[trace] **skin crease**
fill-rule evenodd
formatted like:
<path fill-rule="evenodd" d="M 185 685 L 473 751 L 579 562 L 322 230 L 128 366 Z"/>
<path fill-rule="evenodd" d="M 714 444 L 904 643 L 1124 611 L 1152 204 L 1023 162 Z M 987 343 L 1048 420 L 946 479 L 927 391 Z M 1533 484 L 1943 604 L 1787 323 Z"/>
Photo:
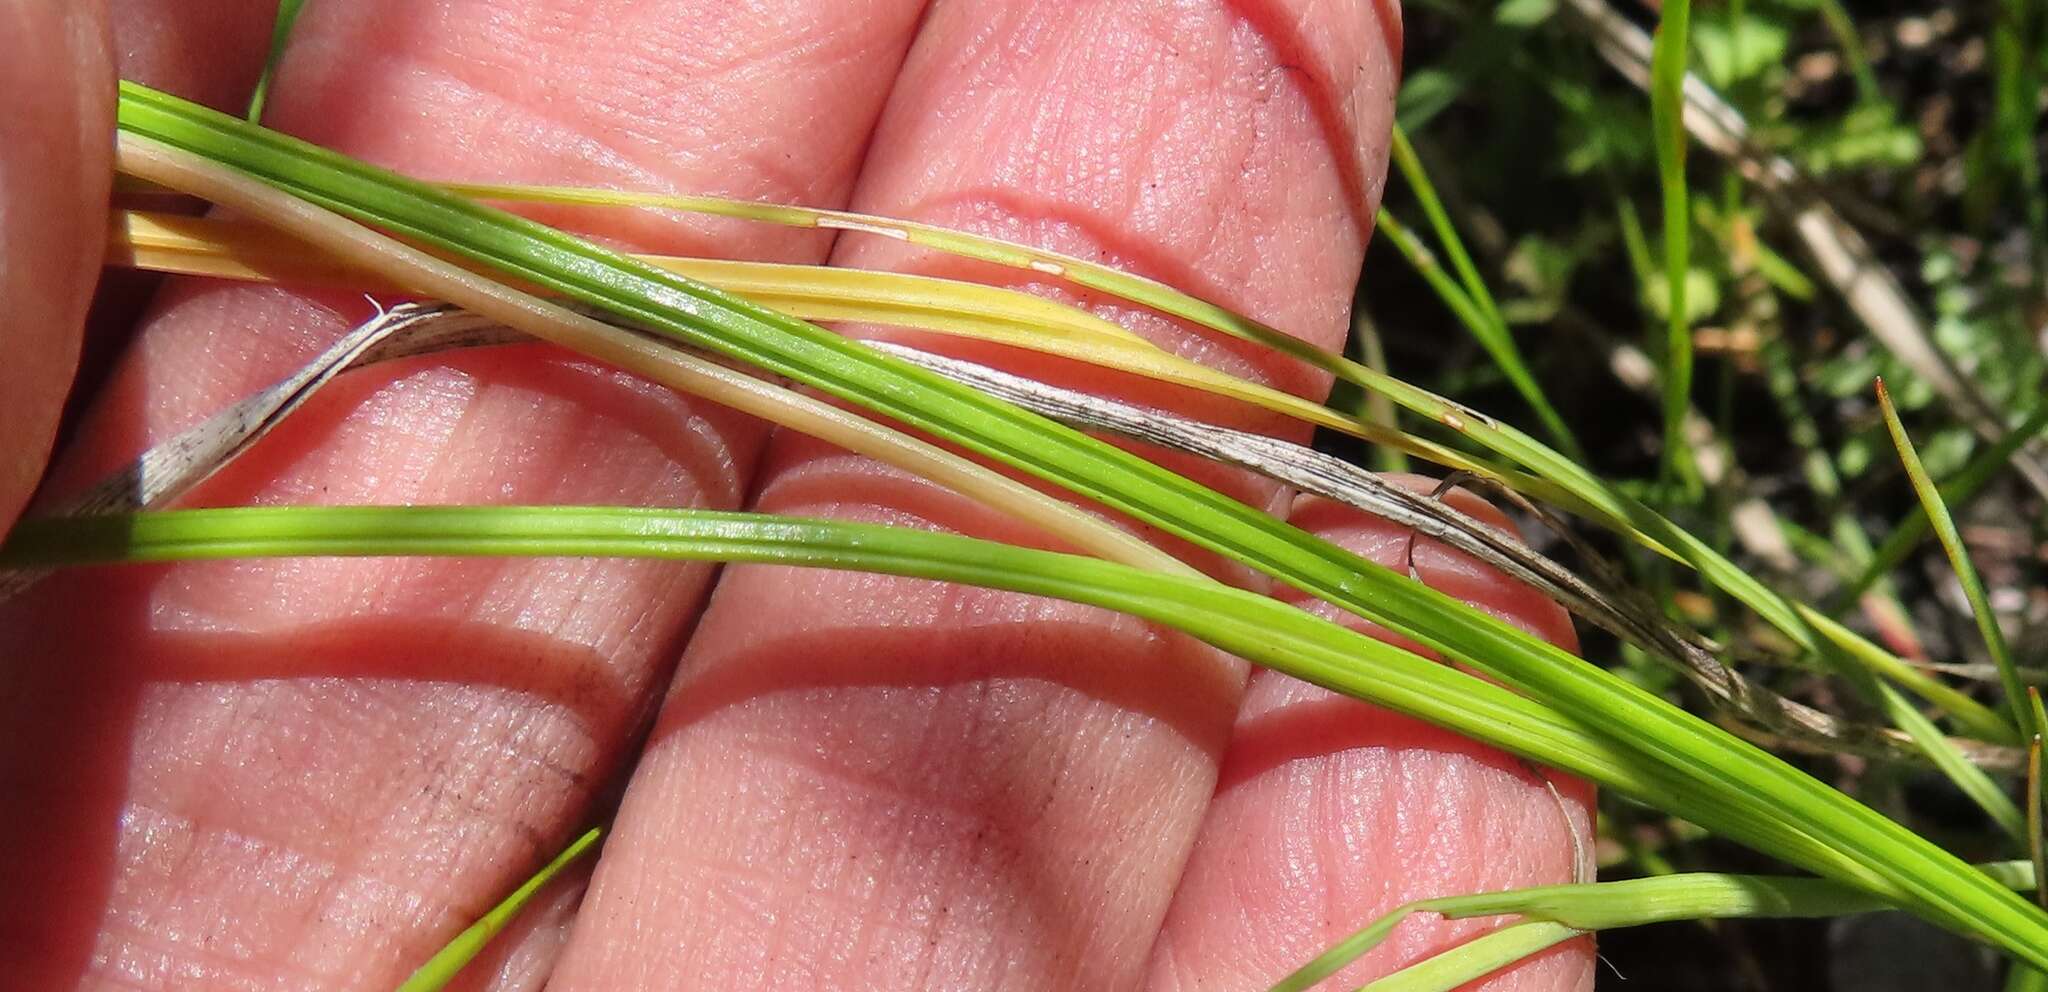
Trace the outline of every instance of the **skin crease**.
<path fill-rule="evenodd" d="M 48 813 L 1 826 L 0 985 L 20 986 L 386 988 L 603 810 L 683 655 L 579 913 L 580 873 L 561 880 L 463 978 L 467 988 L 872 987 L 1242 988 L 1269 982 L 1386 907 L 1424 895 L 1566 881 L 1588 793 L 1560 780 L 1571 818 L 1520 763 L 1439 732 L 1259 673 L 1163 630 L 1078 606 L 882 577 L 769 568 L 729 569 L 699 623 L 709 571 L 632 562 L 303 561 L 80 571 L 0 610 L 0 636 L 24 661 L 0 670 L 0 792 Z M 424 176 L 706 191 L 887 212 L 1037 243 L 1161 277 L 1327 345 L 1337 343 L 1382 176 L 1399 41 L 1398 13 L 1362 2 L 868 3 L 527 0 L 315 3 L 297 29 L 268 123 Z M 794 436 L 777 436 L 755 470 L 760 426 L 536 347 L 471 354 L 346 377 L 192 503 L 595 502 L 734 506 L 931 526 L 1027 542 L 1033 537 L 925 484 Z M 71 488 L 300 361 L 364 310 L 358 299 L 183 282 L 166 290 L 49 486 Z M 269 30 L 236 30 L 235 1 L 137 10 L 181 29 L 120 31 L 123 65 L 233 107 Z M 541 217 L 648 249 L 814 261 L 830 248 L 817 234 L 659 216 L 546 213 Z M 1419 577 L 1563 643 L 1571 633 L 1554 607 L 1426 541 L 1413 552 Z M 1386 526 L 1234 474 L 1202 469 L 1200 478 L 1383 561 L 1407 548 Z M 1318 398 L 1325 379 L 1143 313 L 1077 300 L 1184 354 Z M 1219 407 L 1105 373 L 949 342 L 951 352 L 1204 415 Z M 997 279 L 1074 299 L 1059 287 L 848 238 L 835 263 Z M 1591 948 L 1582 942 L 1501 974 L 1486 989 L 1589 989 Z M 1383 973 L 1476 926 L 1415 920 L 1347 979 Z M 185 44 L 153 39 L 217 37 L 232 53 L 211 70 Z"/>
<path fill-rule="evenodd" d="M 113 67 L 109 51 L 107 12 L 103 2 L 50 3 L 39 0 L 0 0 L 0 39 L 38 39 L 36 44 L 11 44 L 0 66 L 0 135 L 0 251 L 0 342 L 5 342 L 7 359 L 0 362 L 0 425 L 5 425 L 7 442 L 0 450 L 0 530 L 13 524 L 42 473 L 79 354 L 83 320 L 103 245 L 104 225 L 95 220 L 107 199 L 110 173 Z"/>

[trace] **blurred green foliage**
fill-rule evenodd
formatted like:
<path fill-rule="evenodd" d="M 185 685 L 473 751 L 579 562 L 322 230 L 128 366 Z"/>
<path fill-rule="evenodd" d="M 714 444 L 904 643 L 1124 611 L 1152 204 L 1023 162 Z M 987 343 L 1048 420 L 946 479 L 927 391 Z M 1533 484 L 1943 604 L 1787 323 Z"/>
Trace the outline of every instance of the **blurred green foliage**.
<path fill-rule="evenodd" d="M 2037 180 L 2042 131 L 2040 67 L 2048 49 L 2041 4 L 1859 4 L 1853 16 L 1831 0 L 1754 0 L 1700 6 L 1693 15 L 1692 68 L 1750 122 L 1754 143 L 1795 163 L 1867 238 L 1918 307 L 1936 343 L 2014 424 L 2040 404 L 2044 393 L 2042 239 L 2032 220 L 2048 200 Z M 1657 238 L 1656 174 L 1646 94 L 1600 61 L 1587 30 L 1561 0 L 1415 0 L 1408 5 L 1409 70 L 1397 111 L 1552 400 L 1579 413 L 1617 400 L 1611 378 L 1584 347 L 1543 348 L 1544 342 L 1645 340 L 1646 323 L 1663 319 L 1668 295 Z M 1706 333 L 1694 403 L 1713 414 L 1720 391 L 1763 391 L 1756 349 L 1765 340 L 1785 341 L 1799 371 L 1800 401 L 1820 417 L 1846 477 L 1898 477 L 1868 400 L 1873 377 L 1884 376 L 1924 442 L 1930 470 L 1939 476 L 1956 468 L 1983 444 L 1941 409 L 1939 398 L 1869 335 L 1805 258 L 1785 216 L 1714 157 L 1695 147 L 1691 160 L 1695 247 L 1687 278 L 1687 317 Z M 1397 371 L 1435 363 L 1441 384 L 1489 400 L 1499 375 L 1404 351 L 1400 323 L 1443 323 L 1388 251 L 1369 274 L 1365 303 L 1385 326 Z M 1603 469 L 1627 474 L 1653 453 L 1640 438 L 1594 453 Z M 1414 226 L 1420 211 L 1398 180 L 1387 197 L 1391 213 Z M 1770 295 L 1770 320 L 1746 312 L 1760 292 Z M 1655 12 L 1624 5 L 1622 12 L 1650 27 Z M 1765 448 L 1755 469 L 1767 477 L 1775 469 Z M 2009 95 L 2030 86 L 2031 103 Z"/>
<path fill-rule="evenodd" d="M 1405 7 L 1407 77 L 1396 113 L 1541 392 L 1583 444 L 1594 468 L 1806 602 L 1838 604 L 1850 625 L 1909 658 L 1981 665 L 1988 660 L 1941 550 L 1926 543 L 1859 598 L 1845 594 L 1916 502 L 1872 395 L 1882 376 L 1933 479 L 1970 478 L 1952 508 L 2023 669 L 2048 667 L 2048 507 L 1940 393 L 1873 335 L 1805 248 L 1790 211 L 1697 143 L 1687 161 L 1692 228 L 1684 297 L 1698 363 L 1688 395 L 1727 464 L 1714 482 L 1698 490 L 1658 481 L 1663 438 L 1656 379 L 1668 299 L 1649 94 L 1604 62 L 1574 0 L 1410 0 Z M 2039 163 L 2048 150 L 2048 4 L 2037 0 L 1842 3 L 1837 0 L 1720 0 L 1691 8 L 1690 68 L 1748 122 L 1753 146 L 1801 170 L 1800 191 L 1815 194 L 1857 230 L 1905 293 L 1926 336 L 2010 426 L 2048 405 L 2048 198 Z M 1532 406 L 1443 300 L 1389 245 L 1373 249 L 1359 302 L 1381 334 L 1390 371 L 1537 430 Z M 1642 555 L 1624 561 L 1630 577 L 1733 651 L 1748 673 L 1783 693 L 1870 722 L 1872 703 L 1787 657 L 1782 644 L 1690 576 Z M 1959 850 L 2002 851 L 1996 828 L 1932 773 L 1814 756 L 1814 770 Z M 1728 927 L 1705 982 L 1678 967 L 1646 977 L 1650 987 L 1798 987 L 1826 941 L 1775 942 L 1754 928 Z M 1728 865 L 1728 851 L 1642 809 L 1603 809 L 1616 869 L 1648 872 Z M 1676 679 L 1626 650 L 1595 640 L 1589 648 L 1652 690 L 1680 694 Z M 1426 230 L 1422 206 L 1398 176 L 1384 208 L 1409 229 Z M 1659 15 L 1641 0 L 1608 0 L 1621 15 L 1649 31 Z M 1986 701 L 2000 698 L 1981 672 L 1960 682 Z M 1653 382 L 1625 381 L 1631 351 Z"/>

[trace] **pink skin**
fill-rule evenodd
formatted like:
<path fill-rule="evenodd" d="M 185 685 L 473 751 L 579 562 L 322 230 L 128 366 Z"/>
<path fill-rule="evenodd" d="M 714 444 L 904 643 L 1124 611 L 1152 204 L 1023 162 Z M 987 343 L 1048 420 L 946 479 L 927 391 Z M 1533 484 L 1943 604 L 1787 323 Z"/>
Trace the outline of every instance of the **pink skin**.
<path fill-rule="evenodd" d="M 1232 658 L 1126 617 L 1037 599 L 870 576 L 767 568 L 729 569 L 699 622 L 710 571 L 646 563 L 304 560 L 77 572 L 0 612 L 0 640 L 24 647 L 0 677 L 0 790 L 45 814 L 0 823 L 1 967 L 27 985 L 387 987 L 601 811 L 682 657 L 580 914 L 568 879 L 468 979 L 477 987 L 563 987 L 1237 987 L 1272 979 L 1382 908 L 1422 894 L 1565 880 L 1585 792 L 1572 786 L 1573 825 L 1517 762 L 1420 726 L 1317 700 Z M 868 4 L 382 0 L 309 6 L 273 97 L 271 124 L 423 176 L 706 191 L 877 210 L 1023 239 L 1185 284 L 1325 345 L 1336 344 L 1382 174 L 1399 30 L 1393 11 L 1356 2 L 1028 5 L 870 0 Z M 591 502 L 726 506 L 904 522 L 1030 542 L 1035 537 L 927 485 L 791 435 L 778 435 L 755 471 L 761 426 L 533 346 L 350 376 L 192 503 Z M 72 488 L 299 361 L 364 311 L 361 300 L 187 281 L 166 292 L 52 484 Z M 671 217 L 553 212 L 547 218 L 646 249 L 817 261 L 830 247 L 815 234 Z M 1570 635 L 1554 608 L 1426 543 L 1415 554 L 1421 577 L 1559 639 Z M 1082 300 L 1169 347 L 1310 396 L 1328 383 L 1247 348 L 1223 345 L 1156 317 Z M 955 348 L 992 362 L 1186 409 L 1216 408 L 1121 378 L 987 348 Z M 1590 949 L 1577 945 L 1513 971 L 1488 988 L 1588 988 Z M 844 241 L 834 262 L 921 272 L 984 272 L 875 241 Z M 1378 556 L 1387 530 L 1355 515 L 1308 507 L 1299 521 Z M 1454 930 L 1421 920 L 1359 974 L 1384 973 Z M 1270 484 L 1212 470 L 1203 476 L 1259 506 L 1288 505 Z M 159 54 L 162 75 L 217 94 L 234 85 Z"/>
<path fill-rule="evenodd" d="M 103 240 L 103 214 L 110 178 L 113 70 L 105 5 L 97 0 L 57 3 L 44 0 L 0 0 L 0 109 L 0 259 L 0 339 L 6 350 L 0 365 L 0 420 L 7 440 L 0 447 L 0 531 L 13 524 L 42 475 L 78 358 L 85 310 L 90 299 Z"/>

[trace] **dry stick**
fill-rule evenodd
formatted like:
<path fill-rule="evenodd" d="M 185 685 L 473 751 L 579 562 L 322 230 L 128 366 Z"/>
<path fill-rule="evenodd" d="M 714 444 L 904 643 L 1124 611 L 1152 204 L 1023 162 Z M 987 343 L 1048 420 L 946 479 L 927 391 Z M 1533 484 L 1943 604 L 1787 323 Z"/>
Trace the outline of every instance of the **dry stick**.
<path fill-rule="evenodd" d="M 877 342 L 871 346 L 1017 405 L 1075 426 L 1109 433 L 1256 471 L 1305 491 L 1356 507 L 1477 556 L 1522 582 L 1552 595 L 1573 611 L 1625 637 L 1644 629 L 1644 621 L 1612 605 L 1608 597 L 1562 566 L 1536 553 L 1511 535 L 1427 496 L 1390 484 L 1369 471 L 1301 445 L 1260 434 L 1195 422 L 1178 416 L 1040 382 L 965 361 L 939 356 L 896 344 Z"/>
<path fill-rule="evenodd" d="M 1873 336 L 1944 398 L 1956 415 L 1985 440 L 1995 442 L 2010 430 L 1997 410 L 1937 346 L 1903 290 L 1861 237 L 1816 191 L 1815 184 L 1787 159 L 1752 146 L 1747 122 L 1703 80 L 1690 73 L 1684 79 L 1684 123 L 1695 140 L 1729 162 L 1787 213 L 1809 256 Z M 1652 40 L 1604 0 L 1568 0 L 1570 8 L 1593 30 L 1597 50 L 1621 74 L 1640 87 L 1648 87 Z M 2048 442 L 2036 441 L 2025 444 L 2012 460 L 2017 471 L 2036 492 L 2048 498 Z"/>
<path fill-rule="evenodd" d="M 198 425 L 153 448 L 63 506 L 61 515 L 76 516 L 122 513 L 163 504 L 190 489 L 248 449 L 339 373 L 354 367 L 436 350 L 532 340 L 488 319 L 442 304 L 407 303 L 380 310 L 377 316 L 357 326 L 293 374 L 223 410 Z"/>

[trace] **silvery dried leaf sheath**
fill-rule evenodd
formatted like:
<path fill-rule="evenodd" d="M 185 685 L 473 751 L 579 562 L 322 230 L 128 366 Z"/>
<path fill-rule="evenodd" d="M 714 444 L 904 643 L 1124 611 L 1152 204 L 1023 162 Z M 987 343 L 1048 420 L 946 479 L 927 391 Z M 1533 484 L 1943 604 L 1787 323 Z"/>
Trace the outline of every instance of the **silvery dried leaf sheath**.
<path fill-rule="evenodd" d="M 1771 734 L 1885 758 L 1911 760 L 1917 756 L 1899 735 L 1839 720 L 1755 685 L 1719 663 L 1709 647 L 1646 607 L 1591 584 L 1514 538 L 1437 500 L 1385 483 L 1376 475 L 1304 446 L 1254 433 L 1223 428 L 892 344 L 870 343 L 909 361 L 1072 426 L 1106 432 L 1247 469 L 1313 494 L 1364 510 L 1468 553 L 1565 605 L 1570 611 L 1672 664 L 1714 700 Z M 381 309 L 292 374 L 151 449 L 48 515 L 81 516 L 121 513 L 167 505 L 241 455 L 335 377 L 350 369 L 447 350 L 530 342 L 532 337 L 446 303 L 412 302 Z M 1981 763 L 1998 768 L 2022 760 L 2004 749 L 1972 742 L 1956 742 Z M 10 598 L 41 577 L 37 572 L 0 572 L 0 602 Z M 690 350 L 665 340 L 665 349 Z"/>
<path fill-rule="evenodd" d="M 157 508 L 177 498 L 240 456 L 336 376 L 352 368 L 395 358 L 453 347 L 501 342 L 522 337 L 496 323 L 446 305 L 406 303 L 386 309 L 349 331 L 286 378 L 235 403 L 194 426 L 150 448 L 123 467 L 76 496 L 39 510 L 37 516 L 97 516 Z M 0 603 L 14 597 L 43 576 L 41 572 L 8 572 L 0 575 Z"/>

